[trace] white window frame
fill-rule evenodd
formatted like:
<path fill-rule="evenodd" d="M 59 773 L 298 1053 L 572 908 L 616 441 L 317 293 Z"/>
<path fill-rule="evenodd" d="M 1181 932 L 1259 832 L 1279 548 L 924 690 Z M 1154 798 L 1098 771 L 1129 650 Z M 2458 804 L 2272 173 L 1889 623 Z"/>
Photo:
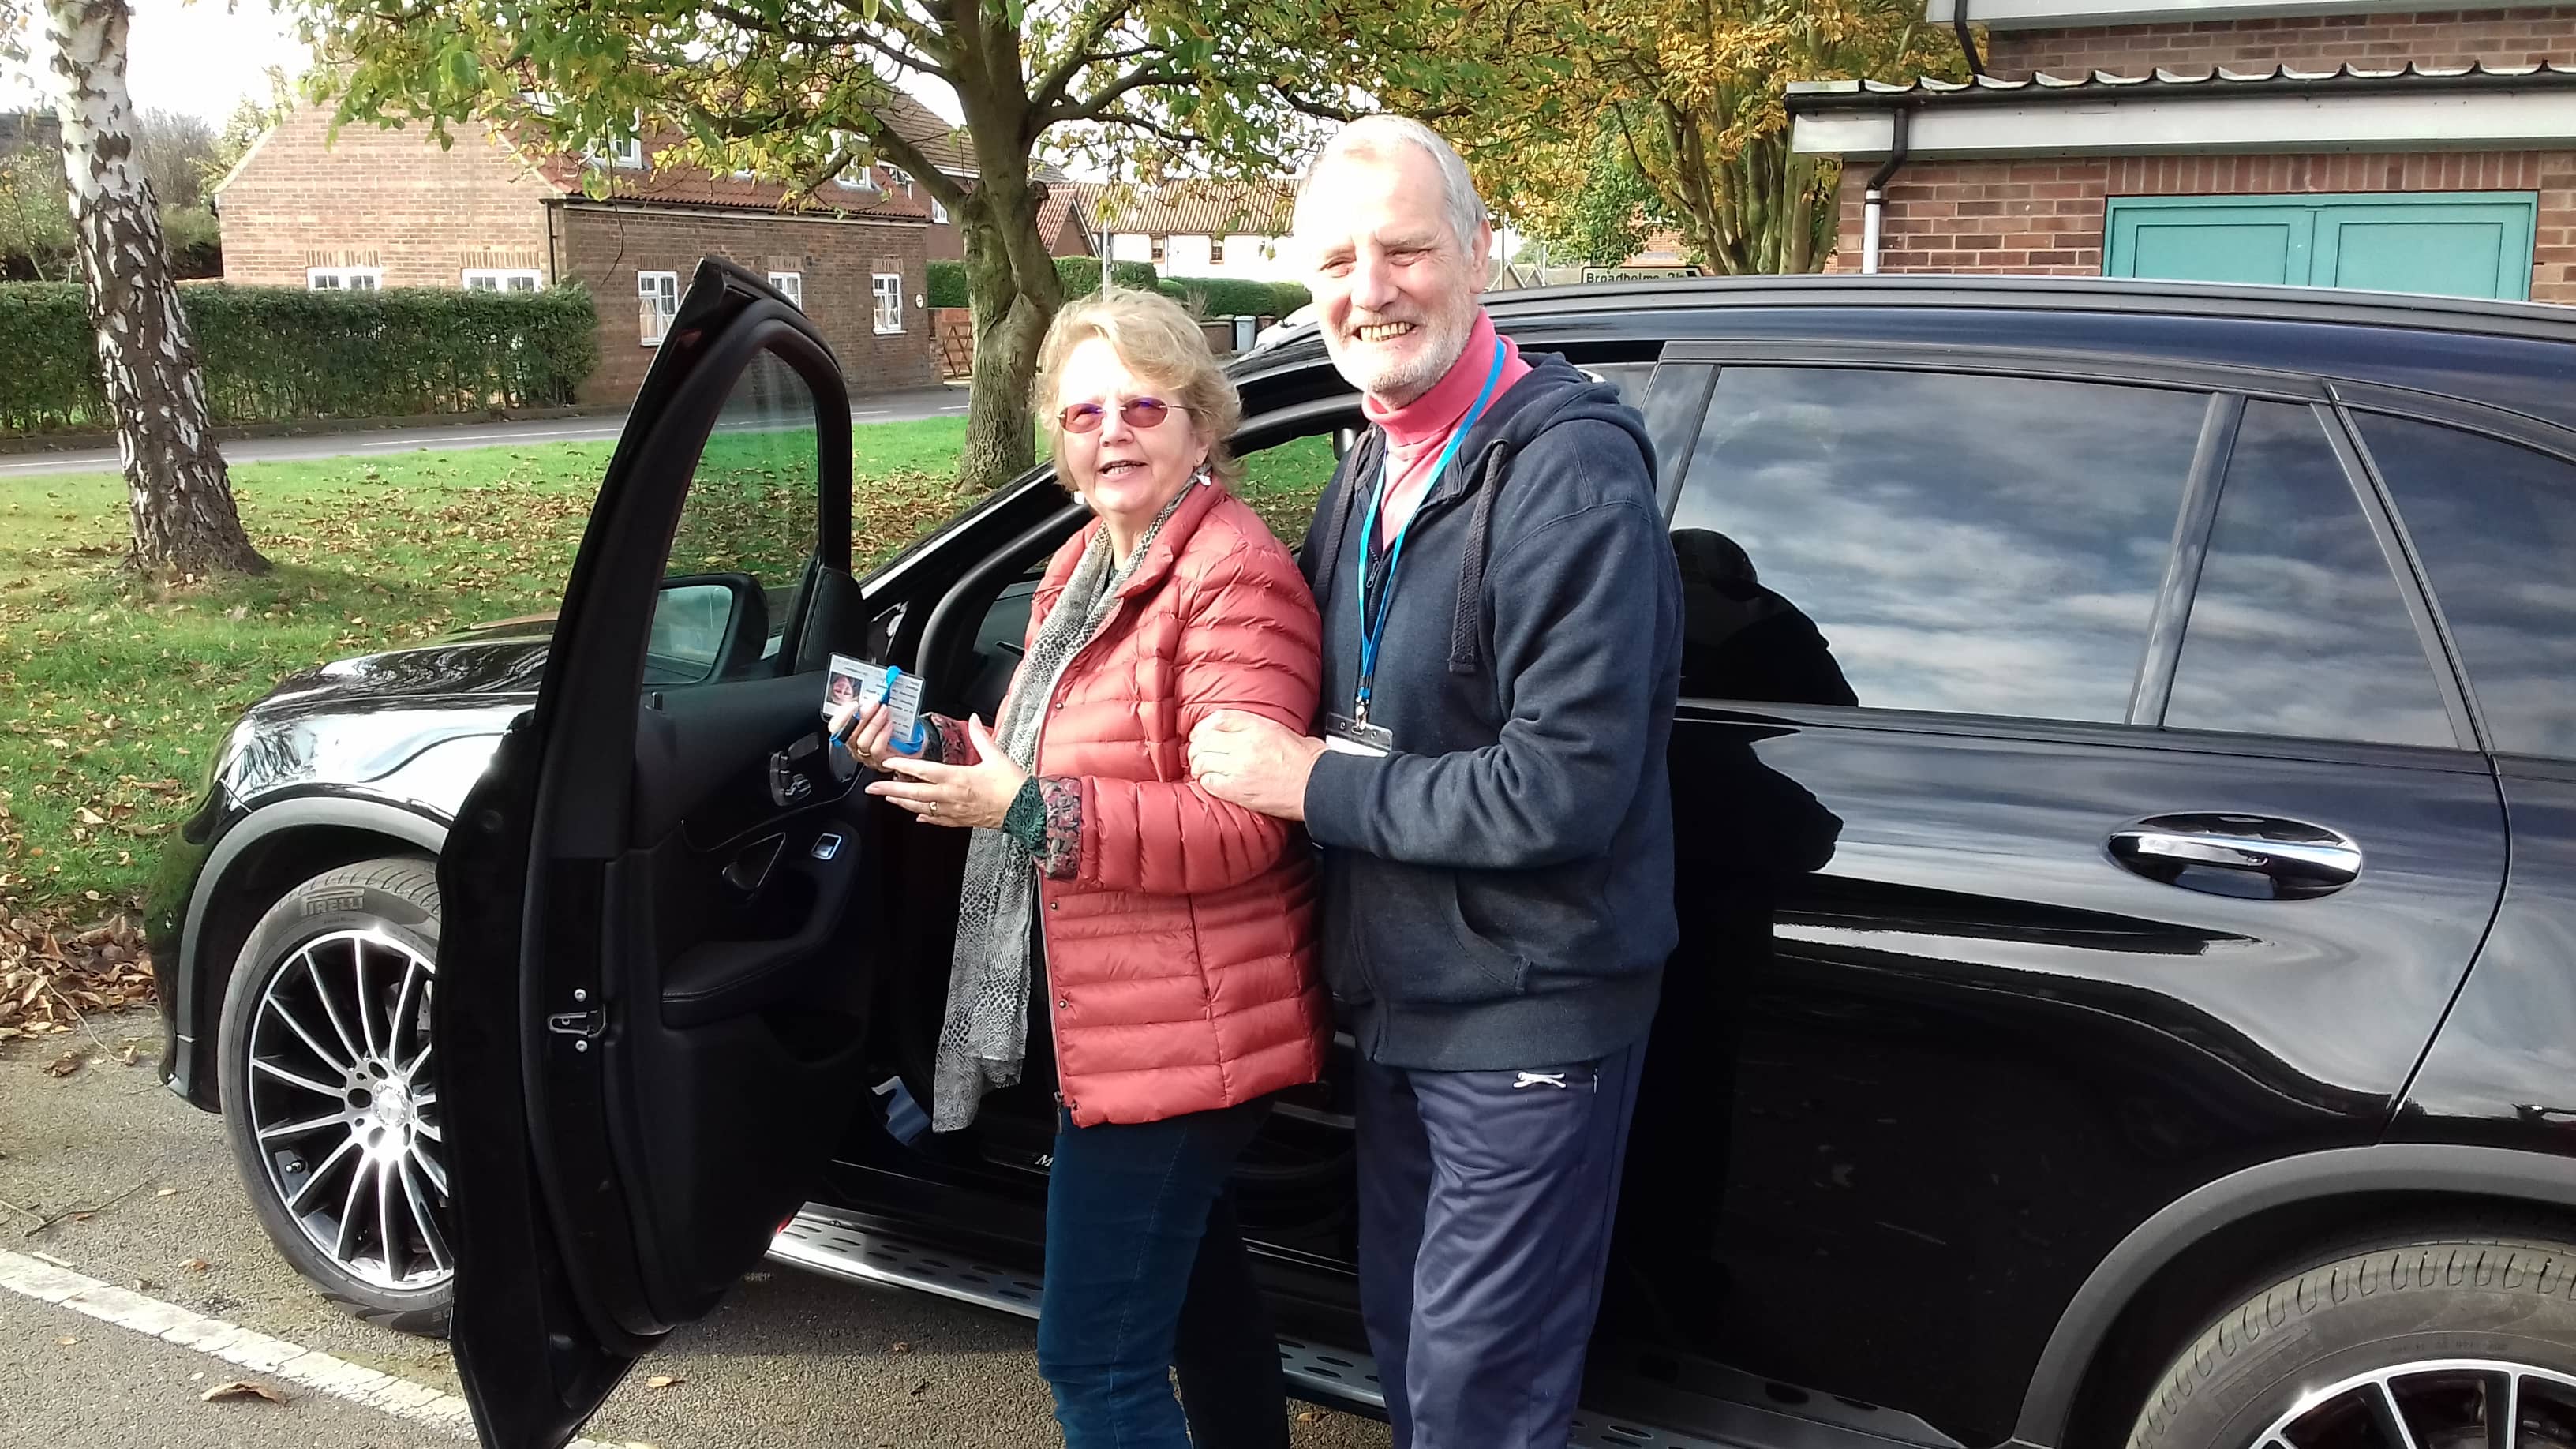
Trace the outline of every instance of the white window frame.
<path fill-rule="evenodd" d="M 506 293 L 531 293 L 542 290 L 544 284 L 542 272 L 534 268 L 468 268 L 462 270 L 460 285 L 466 290 L 485 290 Z M 513 285 L 525 281 L 525 286 Z"/>
<path fill-rule="evenodd" d="M 320 267 L 307 269 L 307 289 L 314 291 L 378 291 L 382 289 L 383 267 Z"/>
<path fill-rule="evenodd" d="M 946 207 L 934 196 L 929 203 L 932 224 L 946 224 L 951 220 Z"/>
<path fill-rule="evenodd" d="M 799 310 L 803 311 L 802 273 L 795 271 L 771 271 L 766 275 L 769 285 L 787 296 Z"/>
<path fill-rule="evenodd" d="M 905 288 L 902 274 L 873 273 L 872 278 L 872 292 L 874 303 L 875 332 L 879 335 L 899 335 L 905 331 L 903 320 Z M 888 325 L 889 303 L 891 307 L 892 325 Z"/>
<path fill-rule="evenodd" d="M 679 282 L 677 273 L 672 271 L 648 271 L 638 269 L 639 327 L 641 346 L 658 347 L 667 333 L 670 323 L 675 316 L 679 298 Z M 645 305 L 649 298 L 655 305 L 655 318 L 659 326 L 650 331 L 642 331 L 645 321 Z"/>
<path fill-rule="evenodd" d="M 644 169 L 646 160 L 641 137 L 628 137 L 611 142 L 607 154 L 610 164 L 616 168 L 637 170 Z"/>

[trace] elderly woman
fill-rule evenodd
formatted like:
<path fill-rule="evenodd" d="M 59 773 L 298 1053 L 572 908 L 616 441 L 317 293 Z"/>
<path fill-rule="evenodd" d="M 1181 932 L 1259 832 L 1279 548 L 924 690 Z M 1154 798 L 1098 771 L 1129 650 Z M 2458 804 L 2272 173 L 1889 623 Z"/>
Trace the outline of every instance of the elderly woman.
<path fill-rule="evenodd" d="M 1317 1079 L 1330 1027 L 1313 957 L 1311 864 L 1292 826 L 1212 797 L 1190 779 L 1186 743 L 1195 724 L 1218 710 L 1245 710 L 1303 732 L 1318 705 L 1320 620 L 1291 556 L 1227 486 L 1241 471 L 1225 446 L 1241 406 L 1194 322 L 1162 296 L 1119 289 L 1067 306 L 1045 341 L 1036 391 L 1061 478 L 1098 516 L 1054 555 L 1033 602 L 1024 659 L 994 725 L 933 719 L 926 759 L 891 752 L 883 711 L 864 713 L 850 747 L 889 776 L 868 788 L 929 824 L 973 829 L 931 1105 L 936 1130 L 965 1127 L 986 1091 L 1018 1081 L 1029 1045 L 1031 980 L 1041 970 L 1061 1103 L 1051 1169 L 1038 1355 L 1069 1444 L 1215 1449 L 1288 1443 L 1276 1349 L 1225 1185 L 1276 1091 Z"/>

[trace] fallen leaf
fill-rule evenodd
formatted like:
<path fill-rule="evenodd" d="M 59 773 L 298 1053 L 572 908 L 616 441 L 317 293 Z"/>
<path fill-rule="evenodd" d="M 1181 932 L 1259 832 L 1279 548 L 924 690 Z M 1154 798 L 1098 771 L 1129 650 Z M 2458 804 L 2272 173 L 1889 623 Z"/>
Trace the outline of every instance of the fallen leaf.
<path fill-rule="evenodd" d="M 168 1197 L 176 1195 L 177 1189 L 164 1187 L 156 1192 L 156 1197 Z"/>
<path fill-rule="evenodd" d="M 206 1260 L 193 1257 L 182 1262 L 181 1268 L 186 1271 L 202 1273 L 208 1269 L 209 1265 Z"/>
<path fill-rule="evenodd" d="M 1302 1423 L 1315 1423 L 1320 1422 L 1328 1416 L 1327 1412 L 1319 1409 L 1310 1409 L 1297 1413 L 1296 1421 Z"/>
<path fill-rule="evenodd" d="M 44 1068 L 48 1075 L 58 1078 L 65 1078 L 79 1070 L 82 1060 L 76 1052 L 66 1052 Z"/>
<path fill-rule="evenodd" d="M 211 1402 L 238 1398 L 255 1397 L 281 1405 L 288 1402 L 285 1396 L 274 1388 L 257 1382 L 236 1380 L 218 1385 L 203 1392 L 200 1401 Z"/>
<path fill-rule="evenodd" d="M 924 1379 L 917 1382 L 909 1391 L 909 1397 L 920 1398 L 929 1386 L 929 1380 Z"/>
<path fill-rule="evenodd" d="M 59 1345 L 67 1347 L 76 1345 L 79 1341 L 77 1336 L 61 1336 L 57 1341 Z"/>
<path fill-rule="evenodd" d="M 651 1389 L 665 1389 L 684 1385 L 687 1381 L 684 1376 L 670 1375 L 655 1375 L 646 1380 L 646 1386 Z"/>
<path fill-rule="evenodd" d="M 891 1345 L 891 1353 L 898 1355 L 911 1353 L 911 1346 L 908 1342 L 898 1341 Z"/>

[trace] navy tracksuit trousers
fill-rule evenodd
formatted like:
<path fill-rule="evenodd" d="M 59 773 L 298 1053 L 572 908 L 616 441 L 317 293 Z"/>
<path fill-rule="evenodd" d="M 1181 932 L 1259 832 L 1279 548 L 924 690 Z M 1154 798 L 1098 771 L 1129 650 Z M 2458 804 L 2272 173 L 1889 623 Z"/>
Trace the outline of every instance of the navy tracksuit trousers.
<path fill-rule="evenodd" d="M 1357 1105 L 1361 1308 L 1385 1393 L 1397 1449 L 1563 1449 L 1579 1399 L 1587 1344 L 1599 1306 L 1625 1149 L 1644 1049 L 1642 1042 L 1594 1062 L 1486 1072 L 1438 1072 L 1361 1064 Z"/>

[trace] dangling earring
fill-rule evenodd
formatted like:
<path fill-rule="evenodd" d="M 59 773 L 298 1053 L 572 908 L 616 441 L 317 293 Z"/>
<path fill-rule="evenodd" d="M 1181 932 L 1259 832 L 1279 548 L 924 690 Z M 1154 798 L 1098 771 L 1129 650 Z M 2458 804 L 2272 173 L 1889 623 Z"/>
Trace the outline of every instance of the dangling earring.
<path fill-rule="evenodd" d="M 1191 481 L 1198 486 L 1204 487 L 1212 485 L 1214 479 L 1211 468 L 1206 461 L 1202 460 L 1195 470 L 1191 477 Z"/>

